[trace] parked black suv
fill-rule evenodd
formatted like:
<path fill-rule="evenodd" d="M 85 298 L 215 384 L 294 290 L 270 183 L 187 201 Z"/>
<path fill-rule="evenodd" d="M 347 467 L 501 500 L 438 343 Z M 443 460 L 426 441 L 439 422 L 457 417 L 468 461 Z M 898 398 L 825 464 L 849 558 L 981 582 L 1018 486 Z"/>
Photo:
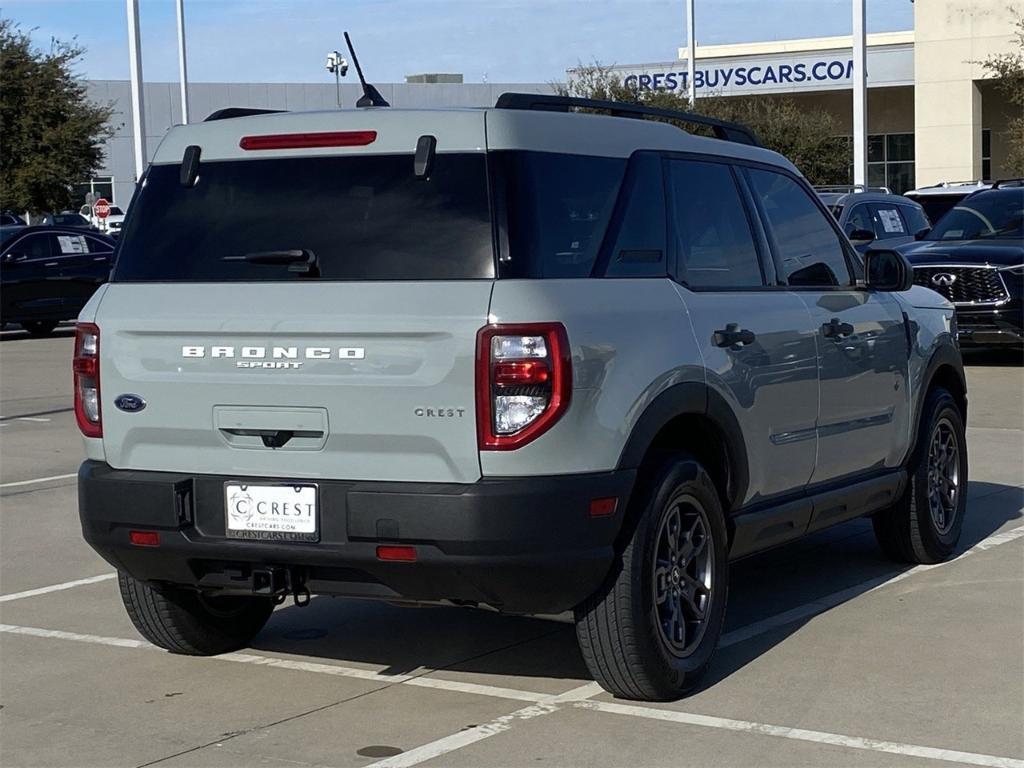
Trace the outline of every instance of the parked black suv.
<path fill-rule="evenodd" d="M 60 321 L 74 319 L 99 285 L 108 280 L 115 241 L 106 236 L 76 228 L 7 226 L 0 228 L 0 323 L 18 323 L 32 335 L 45 336 L 52 332 Z"/>
<path fill-rule="evenodd" d="M 996 183 L 993 188 L 972 194 L 947 213 L 921 241 L 899 248 L 913 264 L 915 283 L 935 290 L 955 304 L 961 344 L 981 347 L 1024 344 L 1024 326 L 1022 298 L 1024 279 L 1024 187 L 1015 181 Z"/>

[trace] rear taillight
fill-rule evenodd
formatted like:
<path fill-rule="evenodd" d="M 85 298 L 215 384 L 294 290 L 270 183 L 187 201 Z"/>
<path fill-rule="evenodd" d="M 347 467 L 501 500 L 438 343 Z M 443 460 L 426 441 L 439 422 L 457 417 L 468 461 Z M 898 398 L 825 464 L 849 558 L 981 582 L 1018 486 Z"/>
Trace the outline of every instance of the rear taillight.
<path fill-rule="evenodd" d="M 99 337 L 100 332 L 97 325 L 89 323 L 80 323 L 76 326 L 73 364 L 74 380 L 74 405 L 77 422 L 82 433 L 87 437 L 102 437 L 102 426 L 100 404 Z"/>
<path fill-rule="evenodd" d="M 479 446 L 481 450 L 510 450 L 518 448 L 535 439 L 549 429 L 568 408 L 571 390 L 571 357 L 565 327 L 558 322 L 515 325 L 490 325 L 478 332 L 476 385 Z"/>

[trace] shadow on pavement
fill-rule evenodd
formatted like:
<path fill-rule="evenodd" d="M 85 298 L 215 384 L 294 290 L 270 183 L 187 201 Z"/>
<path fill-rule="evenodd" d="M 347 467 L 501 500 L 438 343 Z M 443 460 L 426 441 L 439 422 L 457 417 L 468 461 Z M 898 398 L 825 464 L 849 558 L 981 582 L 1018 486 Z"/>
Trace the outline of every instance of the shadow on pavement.
<path fill-rule="evenodd" d="M 967 366 L 996 367 L 1019 367 L 1024 366 L 1024 351 L 1017 349 L 962 349 L 963 362 Z"/>
<path fill-rule="evenodd" d="M 260 650 L 383 667 L 385 675 L 442 669 L 489 676 L 515 676 L 585 681 L 590 679 L 576 645 L 574 629 L 568 624 L 462 608 L 405 608 L 362 600 L 317 597 L 308 608 L 282 607 L 252 645 Z M 862 518 L 772 551 L 740 561 L 732 565 L 729 612 L 725 633 L 848 589 L 851 599 L 908 569 L 883 558 L 875 544 L 870 521 Z M 966 551 L 1010 522 L 1021 518 L 1024 488 L 974 481 L 969 485 L 969 505 L 958 553 Z M 705 688 L 723 680 L 790 636 L 811 619 L 805 619 L 741 642 L 717 655 Z"/>

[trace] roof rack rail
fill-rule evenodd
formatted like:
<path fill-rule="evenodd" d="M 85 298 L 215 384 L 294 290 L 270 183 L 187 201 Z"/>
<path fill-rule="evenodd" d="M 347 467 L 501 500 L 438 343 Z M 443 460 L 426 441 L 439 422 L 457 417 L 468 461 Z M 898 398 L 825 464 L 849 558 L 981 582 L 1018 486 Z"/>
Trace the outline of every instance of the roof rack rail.
<path fill-rule="evenodd" d="M 992 185 L 992 189 L 1024 187 L 1024 178 L 1009 178 L 1007 179 L 1002 179 L 994 181 Z"/>
<path fill-rule="evenodd" d="M 496 109 L 516 109 L 520 110 L 569 112 L 571 108 L 606 110 L 613 116 L 632 118 L 659 117 L 710 127 L 716 138 L 727 141 L 755 146 L 762 146 L 755 133 L 746 126 L 692 113 L 651 107 L 641 104 L 544 94 L 512 93 L 505 93 L 500 95 L 495 105 Z"/>
<path fill-rule="evenodd" d="M 227 107 L 215 111 L 205 118 L 204 122 L 214 121 L 265 114 L 269 114 L 286 112 L 288 110 L 236 107 Z"/>
<path fill-rule="evenodd" d="M 848 184 L 846 185 L 815 185 L 814 188 L 816 192 L 835 193 L 855 193 L 868 192 L 875 193 L 892 194 L 891 189 L 885 186 L 869 186 L 862 184 Z"/>

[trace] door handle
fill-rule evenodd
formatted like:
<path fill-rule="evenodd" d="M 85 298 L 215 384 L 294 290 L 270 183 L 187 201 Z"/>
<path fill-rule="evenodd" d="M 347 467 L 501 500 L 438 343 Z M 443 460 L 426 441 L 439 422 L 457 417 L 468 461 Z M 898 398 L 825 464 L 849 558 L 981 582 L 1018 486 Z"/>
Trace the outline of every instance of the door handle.
<path fill-rule="evenodd" d="M 827 338 L 840 339 L 852 335 L 855 329 L 851 324 L 842 322 L 837 318 L 832 318 L 829 322 L 822 325 L 821 328 L 822 334 Z"/>
<path fill-rule="evenodd" d="M 741 329 L 737 323 L 728 323 L 724 329 L 714 331 L 712 341 L 715 346 L 723 348 L 737 348 L 742 346 L 751 344 L 755 341 L 756 337 L 754 333 L 747 329 Z"/>

